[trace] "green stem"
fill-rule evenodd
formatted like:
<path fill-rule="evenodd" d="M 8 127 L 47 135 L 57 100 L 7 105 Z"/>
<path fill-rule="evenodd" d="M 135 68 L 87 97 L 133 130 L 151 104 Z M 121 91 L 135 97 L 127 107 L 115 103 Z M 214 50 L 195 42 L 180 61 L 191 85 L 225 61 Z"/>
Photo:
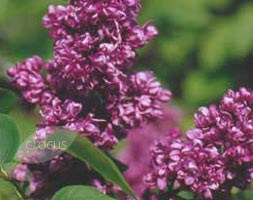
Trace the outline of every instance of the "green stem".
<path fill-rule="evenodd" d="M 7 181 L 10 181 L 8 174 L 6 172 L 3 168 L 1 164 L 0 165 L 0 178 L 1 178 Z"/>
<path fill-rule="evenodd" d="M 25 200 L 25 199 L 24 195 L 23 195 L 21 190 L 17 183 L 13 182 L 15 181 L 9 181 L 11 182 L 16 193 L 16 194 L 20 200 Z"/>

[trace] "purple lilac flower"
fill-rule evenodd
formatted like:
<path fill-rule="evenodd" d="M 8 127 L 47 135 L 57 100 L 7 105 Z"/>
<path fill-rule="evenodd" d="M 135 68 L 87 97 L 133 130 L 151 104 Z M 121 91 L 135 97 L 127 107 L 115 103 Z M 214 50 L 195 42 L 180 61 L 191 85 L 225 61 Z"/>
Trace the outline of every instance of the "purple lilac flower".
<path fill-rule="evenodd" d="M 23 92 L 23 96 L 26 101 L 30 103 L 39 103 L 41 100 L 41 96 L 44 91 L 47 87 L 44 79 L 40 72 L 41 68 L 42 68 L 43 62 L 41 58 L 37 56 L 34 56 L 34 57 L 26 59 L 24 62 L 16 64 L 16 67 L 10 68 L 8 71 L 8 75 L 11 77 L 13 85 L 19 90 Z"/>
<path fill-rule="evenodd" d="M 115 125 L 123 124 L 130 127 L 135 127 L 146 121 L 162 117 L 163 113 L 161 109 L 161 105 L 157 102 L 167 102 L 171 99 L 171 94 L 169 91 L 162 89 L 160 83 L 156 81 L 152 73 L 150 72 L 141 72 L 134 74 L 129 77 L 130 79 L 127 87 L 123 95 L 121 95 L 117 102 L 114 97 L 112 103 L 108 108 L 108 109 L 112 110 L 112 120 Z"/>
<path fill-rule="evenodd" d="M 157 32 L 153 26 L 149 24 L 140 27 L 137 22 L 137 14 L 140 8 L 139 1 L 121 0 L 108 0 L 104 1 L 84 0 L 76 0 L 65 6 L 50 6 L 48 14 L 43 19 L 45 27 L 50 30 L 50 34 L 54 41 L 54 51 L 53 59 L 49 61 L 43 61 L 37 56 L 27 59 L 23 63 L 19 63 L 14 67 L 9 69 L 8 73 L 12 80 L 13 85 L 23 93 L 24 99 L 30 103 L 39 105 L 42 118 L 42 122 L 38 125 L 37 138 L 42 138 L 51 133 L 49 126 L 61 126 L 73 131 L 77 131 L 88 137 L 98 146 L 103 149 L 111 149 L 125 133 L 127 129 L 138 126 L 145 122 L 156 119 L 162 116 L 160 104 L 169 101 L 172 93 L 161 88 L 160 83 L 155 80 L 152 72 L 146 72 L 134 73 L 129 70 L 136 55 L 136 49 L 142 46 L 155 36 Z"/>
<path fill-rule="evenodd" d="M 148 173 L 151 169 L 150 162 L 151 164 L 152 155 L 150 154 L 149 147 L 154 141 L 167 134 L 168 130 L 170 130 L 170 132 L 174 132 L 174 127 L 178 126 L 179 119 L 181 118 L 181 114 L 179 109 L 170 105 L 163 105 L 162 110 L 164 114 L 163 118 L 154 122 L 139 128 L 136 128 L 130 131 L 127 138 L 127 146 L 117 157 L 124 163 L 128 164 L 128 169 L 124 174 L 128 182 L 132 187 L 137 195 L 140 196 L 144 191 L 146 187 L 143 181 L 143 176 Z"/>
<path fill-rule="evenodd" d="M 127 131 L 142 124 L 162 117 L 162 111 L 161 104 L 170 101 L 171 93 L 161 87 L 151 72 L 134 72 L 131 68 L 136 57 L 136 51 L 157 35 L 155 27 L 148 23 L 141 26 L 137 24 L 137 15 L 141 7 L 138 0 L 73 0 L 66 6 L 50 6 L 47 14 L 43 19 L 44 27 L 50 30 L 50 35 L 54 42 L 53 49 L 53 59 L 44 62 L 38 55 L 27 59 L 22 63 L 18 63 L 15 67 L 9 69 L 8 73 L 15 88 L 21 91 L 24 99 L 29 103 L 39 106 L 42 119 L 39 124 L 35 135 L 35 140 L 42 140 L 54 132 L 54 128 L 59 126 L 72 131 L 76 131 L 90 139 L 95 145 L 104 150 L 110 150 L 117 144 L 119 139 L 126 136 Z M 31 183 L 30 188 L 33 194 L 38 198 L 43 195 L 40 191 L 49 185 L 50 178 L 58 172 L 48 170 L 53 162 L 54 169 L 61 168 L 60 162 L 52 161 L 44 163 L 29 164 L 29 159 L 40 160 L 35 153 L 31 158 L 26 158 L 27 167 L 34 175 L 34 179 Z M 22 170 L 17 170 L 16 177 L 21 180 L 24 175 Z M 71 163 L 68 159 L 65 163 Z"/>
<path fill-rule="evenodd" d="M 102 81 L 111 81 L 109 76 L 117 76 L 130 67 L 131 67 L 136 56 L 136 49 L 142 46 L 157 35 L 157 31 L 150 23 L 140 27 L 137 22 L 137 14 L 140 9 L 139 1 L 107 0 L 103 1 L 87 0 L 72 1 L 68 6 L 50 6 L 48 13 L 43 19 L 45 27 L 50 30 L 50 34 L 55 42 L 54 47 L 54 56 L 52 60 L 46 64 L 46 68 L 49 73 L 48 80 L 50 84 L 57 88 L 67 88 L 75 91 L 79 93 L 85 91 L 90 91 L 99 86 Z"/>
<path fill-rule="evenodd" d="M 151 189 L 157 187 L 162 191 L 166 189 L 168 185 L 172 185 L 176 186 L 179 190 L 190 190 L 195 191 L 196 195 L 203 194 L 205 199 L 211 199 L 212 197 L 211 191 L 217 189 L 219 185 L 224 179 L 224 168 L 222 160 L 219 156 L 218 150 L 214 147 L 205 147 L 200 143 L 193 144 L 192 142 L 184 142 L 180 139 L 175 139 L 170 137 L 163 140 L 163 142 L 157 143 L 155 147 L 152 150 L 153 160 L 153 164 L 155 167 L 153 173 L 146 176 L 145 180 Z"/>
<path fill-rule="evenodd" d="M 201 108 L 197 114 L 195 114 L 196 128 L 203 130 L 202 140 L 205 145 L 211 143 L 217 147 L 222 155 L 226 166 L 225 170 L 226 180 L 223 185 L 225 191 L 230 191 L 233 186 L 237 187 L 241 189 L 245 189 L 253 179 L 253 170 L 252 166 L 253 158 L 252 150 L 253 132 L 253 120 L 252 116 L 253 100 L 253 91 L 242 88 L 236 92 L 229 90 L 222 100 L 218 107 Z M 203 121 L 204 116 L 206 120 Z"/>
<path fill-rule="evenodd" d="M 253 120 L 252 116 L 253 102 L 253 91 L 242 88 L 236 92 L 231 90 L 225 95 L 218 106 L 202 107 L 195 115 L 195 127 L 186 133 L 187 138 L 184 140 L 178 135 L 177 139 L 169 137 L 159 141 L 152 149 L 153 162 L 153 171 L 146 176 L 145 180 L 149 188 L 159 188 L 162 192 L 172 184 L 178 191 L 189 190 L 195 192 L 195 199 L 201 196 L 205 199 L 216 199 L 216 195 L 230 195 L 233 187 L 244 189 L 253 181 L 253 153 L 252 149 L 253 133 Z M 177 193 L 171 191 L 167 193 L 167 197 L 174 197 Z M 161 199 L 158 195 L 156 199 Z"/>

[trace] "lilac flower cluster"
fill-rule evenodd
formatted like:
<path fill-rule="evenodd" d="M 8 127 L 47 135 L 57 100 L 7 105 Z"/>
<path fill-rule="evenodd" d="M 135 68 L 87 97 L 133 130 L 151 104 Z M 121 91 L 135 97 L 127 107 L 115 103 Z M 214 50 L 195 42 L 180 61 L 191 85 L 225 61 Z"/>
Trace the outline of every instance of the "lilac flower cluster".
<path fill-rule="evenodd" d="M 43 77 L 40 73 L 43 63 L 42 59 L 38 56 L 34 56 L 34 57 L 26 59 L 23 63 L 18 63 L 17 62 L 16 67 L 11 68 L 8 70 L 8 74 L 12 79 L 12 84 L 19 90 L 23 92 L 23 95 L 26 100 L 30 103 L 39 103 L 41 100 L 41 95 L 44 91 L 46 88 L 46 83 Z"/>
<path fill-rule="evenodd" d="M 106 0 L 102 1 L 90 0 L 76 0 L 71 2 L 66 6 L 50 6 L 48 13 L 43 19 L 44 25 L 49 31 L 54 43 L 53 59 L 49 61 L 43 61 L 40 57 L 36 56 L 27 59 L 7 71 L 12 80 L 13 85 L 22 92 L 25 100 L 30 103 L 39 105 L 42 121 L 38 126 L 36 137 L 42 139 L 51 133 L 50 126 L 60 126 L 70 130 L 79 132 L 88 137 L 99 147 L 106 150 L 112 148 L 125 133 L 127 129 L 138 126 L 147 121 L 162 117 L 161 103 L 169 101 L 171 97 L 171 93 L 161 87 L 151 72 L 132 72 L 128 69 L 133 65 L 137 49 L 145 44 L 157 34 L 156 30 L 150 23 L 140 27 L 137 23 L 137 14 L 140 9 L 140 3 L 136 0 Z"/>
<path fill-rule="evenodd" d="M 187 131 L 185 140 L 180 138 L 180 135 L 175 132 L 166 138 L 158 142 L 152 148 L 153 164 L 153 171 L 145 177 L 145 181 L 149 189 L 158 188 L 162 191 L 167 194 L 167 198 L 176 199 L 179 191 L 187 190 L 194 191 L 196 199 L 201 198 L 208 199 L 217 199 L 217 195 L 222 196 L 229 196 L 233 187 L 244 189 L 253 181 L 253 117 L 252 113 L 253 107 L 253 91 L 242 88 L 236 92 L 231 90 L 225 95 L 218 106 L 202 107 L 195 115 L 195 127 L 191 130 Z M 160 199 L 159 195 L 156 195 L 156 199 Z"/>
<path fill-rule="evenodd" d="M 39 105 L 42 119 L 36 130 L 35 139 L 39 141 L 44 139 L 55 131 L 55 127 L 62 127 L 68 130 L 75 131 L 89 138 L 95 145 L 104 150 L 111 150 L 120 138 L 124 137 L 129 129 L 139 126 L 144 123 L 159 118 L 163 115 L 161 105 L 171 99 L 171 93 L 163 88 L 151 72 L 133 72 L 131 68 L 136 57 L 136 51 L 157 35 L 157 30 L 148 23 L 140 27 L 137 22 L 137 15 L 141 7 L 138 0 L 71 0 L 68 6 L 50 6 L 47 14 L 43 19 L 44 27 L 50 30 L 50 35 L 53 40 L 53 59 L 44 62 L 38 55 L 30 58 L 8 70 L 8 74 L 11 78 L 12 84 L 22 93 L 24 100 L 33 105 Z M 15 178 L 21 182 L 26 180 L 27 175 L 32 175 L 29 181 L 30 197 L 38 199 L 48 199 L 57 189 L 69 184 L 91 184 L 98 187 L 98 183 L 107 184 L 91 170 L 84 166 L 75 159 L 67 155 L 57 156 L 51 161 L 41 162 L 41 154 L 36 153 L 24 158 L 24 163 L 18 166 L 14 171 Z M 68 177 L 69 172 L 79 172 L 78 177 Z"/>
<path fill-rule="evenodd" d="M 179 120 L 181 117 L 181 113 L 179 109 L 171 105 L 164 105 L 162 110 L 165 116 L 161 119 L 149 124 L 142 127 L 136 128 L 130 131 L 127 138 L 127 147 L 121 151 L 117 157 L 124 163 L 128 165 L 128 169 L 125 171 L 124 175 L 126 179 L 133 189 L 139 198 L 144 191 L 146 187 L 142 180 L 144 175 L 148 173 L 152 169 L 150 165 L 152 159 L 152 155 L 150 153 L 149 149 L 150 145 L 154 141 L 159 139 L 168 133 L 168 130 L 172 129 L 179 125 Z"/>
<path fill-rule="evenodd" d="M 50 30 L 51 36 L 55 40 L 54 51 L 54 56 L 52 60 L 46 64 L 46 68 L 49 73 L 48 82 L 56 88 L 72 90 L 82 95 L 82 92 L 90 91 L 100 88 L 102 84 L 117 86 L 127 75 L 123 72 L 131 67 L 136 56 L 136 49 L 144 45 L 157 34 L 156 29 L 148 23 L 143 26 L 139 26 L 136 19 L 140 6 L 138 0 L 106 0 L 102 1 L 90 0 L 78 0 L 76 1 L 71 1 L 70 5 L 66 6 L 50 6 L 48 14 L 43 18 L 44 26 Z"/>

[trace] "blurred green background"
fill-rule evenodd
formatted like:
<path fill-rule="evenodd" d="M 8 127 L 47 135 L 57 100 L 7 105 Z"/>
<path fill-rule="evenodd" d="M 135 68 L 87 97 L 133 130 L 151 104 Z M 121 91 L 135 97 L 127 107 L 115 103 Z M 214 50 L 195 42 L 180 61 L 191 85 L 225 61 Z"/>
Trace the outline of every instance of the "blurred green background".
<path fill-rule="evenodd" d="M 145 19 L 152 19 L 157 27 L 160 33 L 158 38 L 142 52 L 140 59 L 140 64 L 143 68 L 147 67 L 153 69 L 164 84 L 172 90 L 178 102 L 184 105 L 190 110 L 195 109 L 199 106 L 208 104 L 217 101 L 224 92 L 229 88 L 237 88 L 241 86 L 253 87 L 252 76 L 253 69 L 251 66 L 253 59 L 253 1 L 241 0 L 154 0 L 143 0 L 144 8 L 141 17 L 141 22 Z"/>
<path fill-rule="evenodd" d="M 186 128 L 192 123 L 192 113 L 197 107 L 217 102 L 224 92 L 229 88 L 236 89 L 242 86 L 253 88 L 252 74 L 253 70 L 252 66 L 253 62 L 253 1 L 247 0 L 142 0 L 143 9 L 140 15 L 140 22 L 150 21 L 155 24 L 159 31 L 159 36 L 147 46 L 139 51 L 139 56 L 135 66 L 141 70 L 145 70 L 149 69 L 153 70 L 162 83 L 174 93 L 174 103 L 182 107 L 186 114 L 182 126 Z M 0 82 L 6 78 L 5 71 L 16 62 L 36 54 L 40 55 L 45 59 L 51 58 L 52 52 L 52 43 L 48 36 L 47 31 L 43 28 L 41 19 L 46 12 L 49 4 L 66 4 L 67 0 L 0 0 Z M 36 119 L 33 114 L 19 106 L 14 109 L 10 114 L 15 118 L 20 128 L 25 133 L 30 133 L 34 130 L 34 126 Z M 1 199 L 15 199 L 15 197 L 5 196 L 4 195 L 11 192 L 2 187 L 2 183 L 0 183 L 0 192 L 2 195 Z"/>

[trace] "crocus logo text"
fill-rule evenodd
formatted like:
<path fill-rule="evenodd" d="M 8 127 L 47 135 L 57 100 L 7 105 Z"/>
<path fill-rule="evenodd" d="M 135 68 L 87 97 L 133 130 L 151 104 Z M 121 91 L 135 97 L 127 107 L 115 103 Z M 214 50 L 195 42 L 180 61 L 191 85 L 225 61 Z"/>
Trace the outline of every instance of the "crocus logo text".
<path fill-rule="evenodd" d="M 43 150 L 47 149 L 54 150 L 66 150 L 68 146 L 67 141 L 39 141 L 41 142 L 35 141 L 30 140 L 26 142 L 26 149 L 36 149 Z"/>

